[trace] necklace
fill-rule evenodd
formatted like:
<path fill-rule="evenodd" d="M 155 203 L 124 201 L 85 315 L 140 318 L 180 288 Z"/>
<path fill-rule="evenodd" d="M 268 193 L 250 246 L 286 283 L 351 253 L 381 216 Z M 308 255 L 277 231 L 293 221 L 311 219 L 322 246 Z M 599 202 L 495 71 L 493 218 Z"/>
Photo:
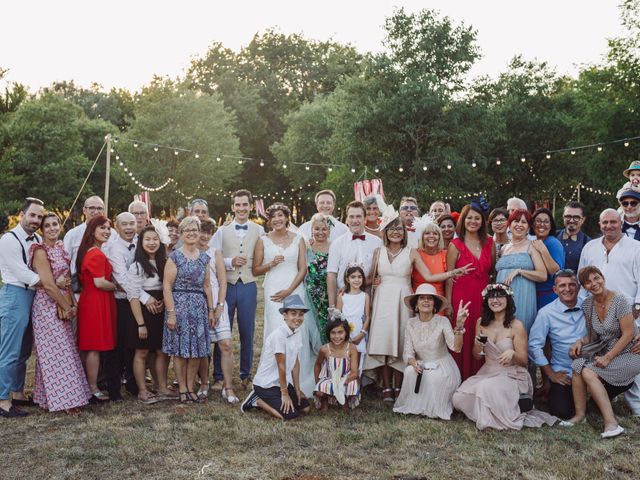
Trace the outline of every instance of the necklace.
<path fill-rule="evenodd" d="M 388 249 L 387 248 L 387 252 L 391 259 L 392 258 L 396 258 L 403 250 L 403 248 L 397 251 L 399 252 L 393 253 Z"/>

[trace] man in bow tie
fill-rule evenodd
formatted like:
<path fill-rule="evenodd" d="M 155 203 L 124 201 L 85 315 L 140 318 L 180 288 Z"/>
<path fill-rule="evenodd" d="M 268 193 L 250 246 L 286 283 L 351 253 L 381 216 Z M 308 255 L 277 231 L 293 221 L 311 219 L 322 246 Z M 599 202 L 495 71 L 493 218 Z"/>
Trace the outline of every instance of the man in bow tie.
<path fill-rule="evenodd" d="M 315 201 L 317 212 L 326 215 L 330 216 L 330 220 L 332 224 L 330 230 L 330 235 L 329 240 L 333 241 L 344 234 L 348 232 L 348 227 L 333 216 L 336 200 L 335 193 L 331 190 L 326 189 L 318 192 L 315 197 Z M 308 241 L 312 239 L 312 223 L 311 220 L 304 223 L 299 227 L 298 232 Z"/>
<path fill-rule="evenodd" d="M 255 246 L 259 237 L 264 234 L 264 228 L 248 219 L 253 206 L 253 199 L 250 191 L 242 189 L 232 193 L 232 210 L 234 214 L 234 218 L 232 222 L 219 228 L 211 241 L 211 245 L 222 252 L 227 273 L 227 292 L 226 297 L 231 329 L 237 312 L 237 317 L 240 341 L 240 376 L 243 388 L 248 389 L 251 379 L 251 369 L 253 361 L 253 343 L 257 302 L 257 293 L 256 280 L 252 273 L 252 265 Z M 220 351 L 216 343 L 214 350 L 214 376 L 213 389 L 222 389 L 223 376 L 220 360 Z"/>
<path fill-rule="evenodd" d="M 344 273 L 349 264 L 357 263 L 363 266 L 365 276 L 369 274 L 374 250 L 382 245 L 382 241 L 377 237 L 366 232 L 364 228 L 365 223 L 366 211 L 364 204 L 353 200 L 346 208 L 347 214 L 346 220 L 349 231 L 331 243 L 329 250 L 327 272 L 327 286 L 329 305 L 334 308 L 338 289 L 344 288 Z"/>
<path fill-rule="evenodd" d="M 137 396 L 138 390 L 133 374 L 133 361 L 134 351 L 125 347 L 125 333 L 129 327 L 130 323 L 135 321 L 131 309 L 126 292 L 129 268 L 134 261 L 135 249 L 137 241 L 137 218 L 133 213 L 123 212 L 116 216 L 115 224 L 117 235 L 113 231 L 111 236 L 116 238 L 108 244 L 106 254 L 113 268 L 113 278 L 119 287 L 115 294 L 117 310 L 117 331 L 118 335 L 116 348 L 109 352 L 105 352 L 103 365 L 105 373 L 109 398 L 113 401 L 121 401 L 121 376 L 126 380 L 125 388 L 132 395 Z M 157 302 L 155 298 L 145 293 L 140 296 L 140 301 L 151 313 L 158 313 L 162 308 L 162 302 Z"/>
<path fill-rule="evenodd" d="M 412 248 L 418 248 L 419 240 L 412 223 L 420 216 L 420 212 L 417 201 L 414 197 L 410 197 L 404 196 L 400 202 L 399 213 L 403 224 L 407 232 L 407 245 Z"/>
<path fill-rule="evenodd" d="M 24 416 L 28 414 L 18 409 L 15 405 L 30 404 L 23 393 L 27 361 L 31 353 L 32 339 L 30 324 L 31 309 L 36 287 L 40 282 L 39 275 L 29 269 L 28 262 L 29 250 L 34 243 L 40 243 L 40 237 L 35 233 L 40 227 L 44 214 L 43 201 L 30 197 L 25 200 L 20 212 L 19 224 L 0 238 L 0 273 L 4 284 L 0 290 L 0 418 Z"/>
<path fill-rule="evenodd" d="M 572 373 L 572 361 L 568 353 L 571 346 L 579 339 L 586 335 L 586 327 L 584 315 L 581 308 L 582 301 L 578 297 L 579 287 L 575 272 L 570 269 L 558 270 L 554 276 L 554 284 L 553 291 L 558 295 L 557 299 L 540 309 L 530 332 L 529 343 L 529 356 L 535 365 L 539 367 L 550 381 L 550 385 L 548 402 L 551 414 L 564 419 L 572 418 L 574 414 L 574 407 L 571 383 Z M 549 362 L 544 350 L 548 338 L 551 345 L 551 357 Z"/>
<path fill-rule="evenodd" d="M 564 208 L 563 219 L 565 229 L 560 230 L 557 235 L 558 240 L 562 243 L 565 253 L 565 267 L 577 272 L 581 253 L 586 243 L 592 239 L 584 233 L 581 228 L 585 220 L 584 206 L 581 202 L 575 201 L 569 201 Z"/>
<path fill-rule="evenodd" d="M 640 240 L 640 193 L 634 190 L 628 190 L 620 194 L 619 201 L 620 205 L 624 213 L 622 230 L 625 235 L 635 240 Z"/>

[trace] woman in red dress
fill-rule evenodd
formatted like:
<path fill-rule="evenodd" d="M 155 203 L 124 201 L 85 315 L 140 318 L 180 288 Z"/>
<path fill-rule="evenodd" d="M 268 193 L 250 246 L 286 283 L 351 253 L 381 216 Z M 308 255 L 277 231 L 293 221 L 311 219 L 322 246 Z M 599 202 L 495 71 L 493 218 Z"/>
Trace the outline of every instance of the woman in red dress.
<path fill-rule="evenodd" d="M 92 396 L 90 402 L 94 403 L 108 400 L 108 396 L 98 389 L 97 382 L 101 351 L 109 351 L 115 348 L 117 339 L 116 324 L 116 307 L 114 295 L 117 285 L 111 280 L 112 270 L 111 264 L 101 249 L 102 245 L 110 238 L 110 223 L 107 217 L 97 216 L 89 221 L 78 251 L 76 266 L 82 288 L 78 304 L 78 345 L 81 352 L 88 381 Z"/>
<path fill-rule="evenodd" d="M 457 237 L 452 240 L 447 251 L 447 269 L 452 270 L 460 266 L 471 263 L 475 270 L 452 281 L 446 281 L 446 296 L 454 310 L 452 318 L 456 318 L 458 306 L 470 302 L 468 308 L 469 314 L 465 323 L 465 333 L 461 353 L 452 353 L 460 370 L 463 381 L 469 377 L 476 374 L 482 365 L 482 360 L 476 360 L 472 354 L 475 337 L 475 325 L 482 312 L 482 299 L 481 292 L 489 282 L 489 278 L 495 264 L 495 245 L 492 238 L 488 234 L 485 214 L 481 205 L 474 203 L 463 208 L 456 227 Z"/>

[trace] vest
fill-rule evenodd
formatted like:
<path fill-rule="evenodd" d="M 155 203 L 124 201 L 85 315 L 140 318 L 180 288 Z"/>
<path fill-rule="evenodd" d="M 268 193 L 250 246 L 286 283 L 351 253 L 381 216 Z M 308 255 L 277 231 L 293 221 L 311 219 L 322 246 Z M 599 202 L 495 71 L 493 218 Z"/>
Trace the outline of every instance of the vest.
<path fill-rule="evenodd" d="M 260 230 L 257 224 L 250 221 L 246 223 L 249 227 L 247 233 L 242 241 L 239 240 L 232 226 L 231 225 L 223 227 L 222 246 L 223 257 L 232 258 L 239 255 L 247 258 L 247 262 L 244 266 L 236 267 L 231 271 L 227 270 L 227 283 L 236 284 L 240 279 L 244 284 L 255 282 L 255 278 L 252 273 L 252 265 L 255 246 L 260 234 Z"/>

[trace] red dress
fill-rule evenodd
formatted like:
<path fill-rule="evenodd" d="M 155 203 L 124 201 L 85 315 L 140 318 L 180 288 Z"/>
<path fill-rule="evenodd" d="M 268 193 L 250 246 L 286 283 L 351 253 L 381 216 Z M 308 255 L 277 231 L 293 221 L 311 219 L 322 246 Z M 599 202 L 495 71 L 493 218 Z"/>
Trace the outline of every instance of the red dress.
<path fill-rule="evenodd" d="M 110 282 L 112 273 L 112 266 L 102 251 L 98 248 L 92 248 L 86 254 L 81 264 L 80 279 L 82 288 L 78 304 L 78 343 L 80 351 L 109 351 L 115 348 L 117 339 L 116 320 L 116 305 L 113 292 L 109 292 L 98 289 L 94 284 L 94 278 L 103 277 Z"/>
<path fill-rule="evenodd" d="M 482 312 L 482 299 L 481 292 L 487 286 L 492 267 L 492 251 L 493 239 L 488 236 L 477 259 L 460 238 L 454 238 L 451 242 L 459 250 L 459 256 L 454 268 L 459 268 L 471 263 L 475 270 L 469 274 L 461 276 L 454 281 L 452 292 L 453 321 L 454 327 L 460 300 L 464 304 L 470 301 L 469 309 L 469 315 L 465 323 L 465 331 L 461 353 L 451 352 L 460 370 L 462 381 L 476 374 L 482 365 L 484 361 L 474 359 L 472 352 L 474 343 L 476 323 Z"/>

